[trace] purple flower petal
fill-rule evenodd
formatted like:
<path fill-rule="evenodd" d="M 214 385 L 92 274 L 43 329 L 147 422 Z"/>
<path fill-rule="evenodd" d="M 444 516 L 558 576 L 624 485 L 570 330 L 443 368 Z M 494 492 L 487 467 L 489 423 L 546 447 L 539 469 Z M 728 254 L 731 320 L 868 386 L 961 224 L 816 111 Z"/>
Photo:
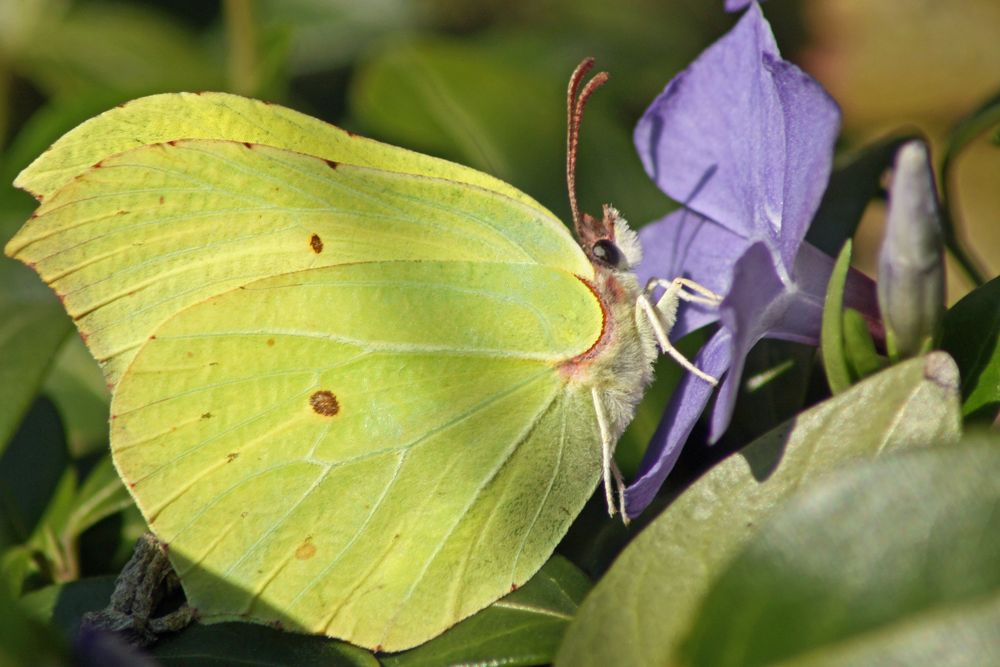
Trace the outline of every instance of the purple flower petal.
<path fill-rule="evenodd" d="M 753 0 L 725 0 L 724 7 L 726 12 L 733 12 L 738 11 L 748 6 Z"/>
<path fill-rule="evenodd" d="M 803 243 L 795 264 L 796 281 L 791 288 L 782 283 L 775 269 L 772 257 L 764 244 L 758 243 L 748 249 L 738 262 L 733 273 L 733 285 L 720 307 L 720 319 L 723 329 L 732 333 L 732 362 L 715 404 L 710 427 L 709 441 L 715 443 L 728 428 L 740 382 L 745 358 L 755 344 L 764 337 L 814 345 L 819 345 L 825 296 L 834 260 L 808 243 Z M 860 311 L 869 321 L 877 320 L 878 315 L 874 281 L 853 269 L 848 275 L 845 290 L 845 304 Z"/>
<path fill-rule="evenodd" d="M 769 54 L 763 54 L 764 68 L 771 72 L 774 84 L 781 103 L 784 132 L 784 170 L 783 191 L 780 222 L 779 248 L 785 267 L 793 266 L 799 247 L 814 216 L 827 185 L 832 165 L 833 150 L 840 126 L 840 114 L 838 106 L 816 81 L 794 65 Z"/>
<path fill-rule="evenodd" d="M 824 298 L 834 261 L 803 241 L 828 181 L 839 123 L 839 108 L 815 81 L 793 65 L 781 59 L 769 27 L 755 1 L 727 0 L 729 10 L 750 5 L 735 27 L 669 83 L 639 121 L 634 139 L 646 170 L 661 189 L 691 210 L 675 212 L 639 232 L 646 258 L 636 271 L 644 281 L 651 275 L 668 279 L 683 275 L 725 296 L 717 315 L 710 309 L 683 303 L 671 337 L 679 337 L 718 318 L 721 326 L 694 362 L 716 378 L 726 371 L 710 423 L 710 440 L 717 440 L 729 425 L 747 354 L 760 339 L 767 337 L 818 344 Z M 625 492 L 628 515 L 635 516 L 648 504 L 673 466 L 685 441 L 712 394 L 710 385 L 687 375 L 678 387 L 651 442 L 638 479 Z M 865 314 L 874 333 L 877 311 L 872 282 L 857 272 L 850 273 L 844 302 Z"/>
<path fill-rule="evenodd" d="M 784 183 L 785 146 L 780 100 L 769 70 L 761 66 L 763 55 L 779 56 L 771 31 L 756 4 L 748 10 L 733 29 L 705 51 L 688 68 L 676 76 L 650 106 L 635 129 L 634 140 L 648 174 L 666 194 L 747 239 L 769 238 L 776 245 Z"/>
<path fill-rule="evenodd" d="M 640 468 L 638 477 L 625 491 L 626 514 L 630 517 L 638 516 L 650 503 L 676 462 L 684 444 L 698 420 L 714 389 L 710 384 L 688 373 L 684 375 L 674 392 L 649 445 Z M 731 348 L 730 335 L 726 330 L 720 330 L 701 348 L 693 363 L 710 375 L 720 378 L 729 366 Z"/>
<path fill-rule="evenodd" d="M 768 333 L 773 324 L 781 320 L 787 305 L 785 298 L 786 290 L 775 269 L 773 255 L 764 243 L 755 243 L 744 254 L 734 267 L 732 288 L 720 306 L 720 320 L 724 331 L 731 332 L 730 351 L 731 364 L 717 396 L 710 426 L 709 441 L 714 443 L 728 427 L 738 391 L 746 356 L 754 345 Z"/>
<path fill-rule="evenodd" d="M 687 277 L 719 294 L 725 294 L 729 290 L 733 266 L 746 247 L 746 240 L 692 211 L 682 208 L 657 221 L 642 228 L 639 232 L 640 241 L 644 250 L 644 259 L 635 270 L 642 286 L 651 276 L 670 280 L 677 277 Z M 671 332 L 671 339 L 677 339 L 718 319 L 717 309 L 694 304 L 682 304 L 675 324 Z"/>

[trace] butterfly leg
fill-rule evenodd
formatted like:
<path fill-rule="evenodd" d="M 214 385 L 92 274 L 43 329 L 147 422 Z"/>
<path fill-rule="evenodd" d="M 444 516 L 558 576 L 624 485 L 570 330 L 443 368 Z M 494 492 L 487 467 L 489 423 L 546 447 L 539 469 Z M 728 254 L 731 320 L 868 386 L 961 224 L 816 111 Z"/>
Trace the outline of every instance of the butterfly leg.
<path fill-rule="evenodd" d="M 625 510 L 624 490 L 625 486 L 624 479 L 614 460 L 614 451 L 617 443 L 613 438 L 609 429 L 606 411 L 597 389 L 593 387 L 592 395 L 602 443 L 603 480 L 609 516 L 614 516 L 617 510 L 621 512 L 623 523 L 628 524 L 629 520 Z"/>
<path fill-rule="evenodd" d="M 683 367 L 696 376 L 714 386 L 718 384 L 718 379 L 703 372 L 673 347 L 669 340 L 669 334 L 675 322 L 680 301 L 714 306 L 718 306 L 723 297 L 696 282 L 679 276 L 671 281 L 651 277 L 637 299 L 636 309 L 648 319 L 661 349 Z M 664 293 L 654 304 L 651 297 L 655 287 L 664 287 Z"/>

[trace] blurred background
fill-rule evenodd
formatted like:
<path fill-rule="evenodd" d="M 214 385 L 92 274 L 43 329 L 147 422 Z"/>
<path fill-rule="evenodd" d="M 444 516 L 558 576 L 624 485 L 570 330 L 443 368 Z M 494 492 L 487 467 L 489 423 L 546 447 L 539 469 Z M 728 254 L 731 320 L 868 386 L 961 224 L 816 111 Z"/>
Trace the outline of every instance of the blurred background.
<path fill-rule="evenodd" d="M 582 208 L 597 213 L 604 202 L 615 204 L 636 227 L 659 218 L 675 206 L 646 178 L 632 145 L 631 131 L 644 109 L 675 74 L 739 18 L 722 12 L 722 0 L 481 0 L 160 0 L 0 0 L 0 240 L 6 241 L 34 209 L 33 199 L 9 186 L 16 174 L 61 134 L 87 118 L 124 101 L 147 94 L 171 91 L 223 90 L 278 102 L 374 138 L 475 166 L 521 188 L 567 220 L 564 162 L 566 81 L 575 64 L 590 54 L 612 79 L 593 99 L 583 126 L 578 185 Z M 844 154 L 902 128 L 924 133 L 938 152 L 951 126 L 1000 89 L 1000 3 L 995 0 L 773 0 L 763 5 L 783 52 L 822 82 L 844 110 Z M 67 497 L 112 489 L 97 501 L 100 512 L 78 519 L 47 552 L 43 578 L 66 580 L 84 572 L 114 572 L 143 526 L 107 463 L 107 395 L 100 374 L 54 298 L 29 270 L 0 257 L 0 315 L 16 311 L 18 320 L 0 321 L 0 338 L 23 337 L 25 355 L 49 355 L 34 378 L 44 389 L 25 421 L 34 442 L 52 441 L 54 462 L 46 480 L 35 480 L 40 513 L 70 464 L 74 477 Z M 1000 152 L 987 135 L 978 138 L 959 157 L 953 170 L 957 221 L 988 276 L 1000 271 Z M 855 261 L 872 276 L 885 207 L 873 202 L 865 216 Z M 0 432 L 19 424 L 29 405 L 16 406 L 4 393 L 0 408 Z M 27 380 L 12 358 L 0 362 L 0 393 Z M 663 406 L 662 394 L 655 408 L 639 414 L 635 443 L 645 443 Z M 23 543 L 30 526 L 0 525 L 0 543 Z M 958 273 L 949 274 L 950 303 L 971 287 Z M 28 482 L 0 479 L 0 486 Z M 121 546 L 109 554 L 108 541 Z"/>

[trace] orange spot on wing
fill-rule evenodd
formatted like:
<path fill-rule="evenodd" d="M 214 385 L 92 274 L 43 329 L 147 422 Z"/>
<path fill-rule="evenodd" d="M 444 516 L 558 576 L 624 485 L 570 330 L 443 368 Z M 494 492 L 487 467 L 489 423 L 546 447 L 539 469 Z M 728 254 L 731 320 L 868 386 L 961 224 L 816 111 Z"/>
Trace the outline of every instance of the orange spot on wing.
<path fill-rule="evenodd" d="M 328 390 L 321 390 L 312 394 L 309 401 L 312 408 L 316 413 L 325 416 L 333 416 L 339 413 L 340 409 L 339 402 L 334 394 Z"/>
<path fill-rule="evenodd" d="M 275 339 L 271 338 L 269 338 L 266 342 L 267 346 L 272 347 L 276 344 L 275 341 Z"/>
<path fill-rule="evenodd" d="M 310 239 L 310 245 L 313 251 L 317 254 L 322 253 L 324 245 L 319 235 L 317 234 L 313 234 Z"/>
<path fill-rule="evenodd" d="M 311 538 L 307 538 L 295 551 L 295 558 L 299 560 L 307 560 L 313 557 L 318 549 L 310 542 Z"/>

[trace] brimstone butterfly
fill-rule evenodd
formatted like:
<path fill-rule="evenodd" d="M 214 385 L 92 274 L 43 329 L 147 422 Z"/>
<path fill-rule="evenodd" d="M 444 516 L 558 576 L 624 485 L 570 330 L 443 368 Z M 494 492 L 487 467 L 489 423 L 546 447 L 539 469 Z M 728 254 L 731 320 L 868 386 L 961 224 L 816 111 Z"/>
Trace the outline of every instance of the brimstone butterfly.
<path fill-rule="evenodd" d="M 656 338 L 664 348 L 678 298 L 715 302 L 715 295 L 688 293 L 682 280 L 670 284 L 666 299 L 655 305 L 628 269 L 639 260 L 637 238 L 614 209 L 606 206 L 601 220 L 578 213 L 573 184 L 577 135 L 586 98 L 607 78 L 599 73 L 580 91 L 590 60 L 579 67 L 570 80 L 568 178 L 578 240 L 542 205 L 501 181 L 469 168 L 368 140 L 285 108 L 226 94 L 163 94 L 140 99 L 107 112 L 72 130 L 20 174 L 15 183 L 42 202 L 32 218 L 6 247 L 6 253 L 32 266 L 63 300 L 112 389 L 111 444 L 114 461 L 150 527 L 166 545 L 190 602 L 205 621 L 244 619 L 338 637 L 371 648 L 396 651 L 421 643 L 527 581 L 548 557 L 603 475 L 610 511 L 622 482 L 610 456 L 651 376 Z"/>

